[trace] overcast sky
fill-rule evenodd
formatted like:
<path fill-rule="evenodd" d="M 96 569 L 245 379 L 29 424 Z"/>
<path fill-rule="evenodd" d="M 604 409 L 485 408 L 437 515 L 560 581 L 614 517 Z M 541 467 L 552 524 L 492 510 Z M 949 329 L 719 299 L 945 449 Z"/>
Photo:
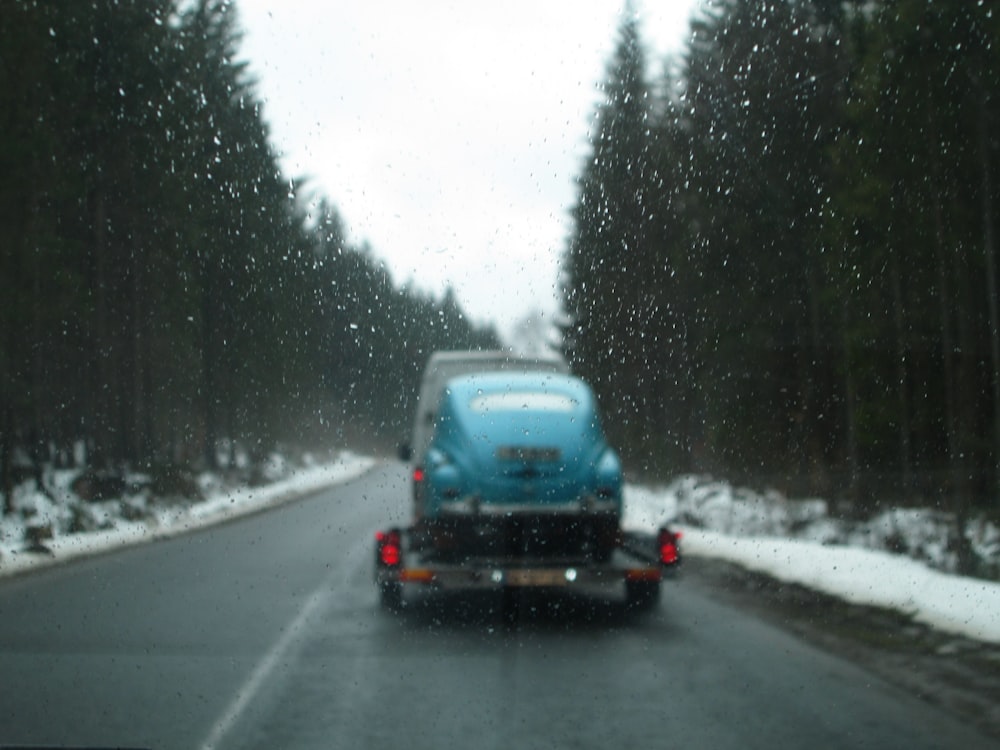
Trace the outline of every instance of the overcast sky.
<path fill-rule="evenodd" d="M 438 294 L 450 283 L 465 311 L 477 322 L 494 321 L 503 332 L 533 308 L 550 317 L 558 310 L 557 269 L 571 225 L 567 215 L 576 198 L 575 181 L 587 152 L 587 134 L 616 35 L 624 0 L 439 1 L 237 0 L 244 32 L 243 56 L 249 60 L 286 176 L 308 177 L 313 188 L 337 205 L 353 242 L 367 242 L 398 283 L 410 282 Z M 638 0 L 641 26 L 652 72 L 658 76 L 667 55 L 682 50 L 695 0 Z"/>

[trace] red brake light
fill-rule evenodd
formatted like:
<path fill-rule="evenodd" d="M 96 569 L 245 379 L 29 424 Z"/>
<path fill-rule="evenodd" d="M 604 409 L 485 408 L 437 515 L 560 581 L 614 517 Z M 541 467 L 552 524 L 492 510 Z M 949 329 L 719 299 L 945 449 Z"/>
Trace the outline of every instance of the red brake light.
<path fill-rule="evenodd" d="M 679 556 L 677 544 L 678 536 L 672 533 L 667 529 L 661 529 L 658 536 L 658 544 L 660 563 L 669 565 L 678 562 Z"/>
<path fill-rule="evenodd" d="M 400 534 L 396 529 L 388 532 L 377 532 L 376 537 L 378 544 L 378 550 L 379 560 L 381 564 L 391 567 L 398 566 L 401 561 L 401 539 Z"/>
<path fill-rule="evenodd" d="M 394 566 L 399 564 L 400 560 L 400 551 L 397 545 L 385 544 L 380 548 L 380 558 L 382 563 L 387 566 Z"/>
<path fill-rule="evenodd" d="M 672 543 L 668 543 L 661 546 L 660 550 L 661 562 L 665 564 L 671 564 L 676 563 L 678 558 L 676 545 Z"/>
<path fill-rule="evenodd" d="M 422 467 L 414 467 L 412 478 L 415 483 L 420 483 L 424 481 L 425 477 L 425 473 Z"/>

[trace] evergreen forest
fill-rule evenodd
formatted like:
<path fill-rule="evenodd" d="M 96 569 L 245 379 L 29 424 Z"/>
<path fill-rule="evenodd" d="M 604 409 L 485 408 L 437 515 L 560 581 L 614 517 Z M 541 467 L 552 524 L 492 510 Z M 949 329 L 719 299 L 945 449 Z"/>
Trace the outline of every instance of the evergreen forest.
<path fill-rule="evenodd" d="M 686 50 L 665 60 L 649 59 L 640 18 L 626 2 L 595 112 L 562 262 L 562 348 L 572 367 L 597 389 L 609 433 L 634 478 L 659 480 L 690 471 L 720 474 L 738 482 L 847 500 L 860 509 L 880 500 L 925 502 L 962 513 L 1000 498 L 1000 321 L 996 243 L 998 151 L 1000 144 L 1000 8 L 997 3 L 912 0 L 706 0 L 693 17 Z M 370 248 L 351 244 L 335 206 L 296 177 L 282 174 L 247 64 L 240 60 L 238 3 L 221 0 L 98 0 L 76 3 L 0 0 L 0 489 L 8 499 L 18 471 L 80 459 L 96 467 L 216 466 L 225 460 L 219 446 L 240 444 L 260 457 L 282 442 L 386 448 L 406 432 L 419 370 L 435 348 L 498 348 L 496 331 L 469 323 L 452 294 L 439 298 L 395 285 Z"/>
<path fill-rule="evenodd" d="M 440 348 L 496 348 L 495 332 L 469 324 L 451 293 L 439 299 L 395 286 L 369 249 L 348 244 L 337 210 L 304 184 L 281 173 L 246 62 L 240 62 L 238 6 L 224 0 L 101 0 L 67 3 L 38 0 L 0 0 L 0 460 L 5 498 L 19 474 L 82 460 L 99 471 L 216 466 L 229 460 L 220 446 L 240 446 L 258 460 L 281 443 L 377 450 L 393 444 L 405 433 L 420 370 L 430 352 Z"/>
<path fill-rule="evenodd" d="M 869 507 L 878 501 L 921 502 L 964 513 L 974 504 L 994 506 L 1000 494 L 1000 352 L 998 348 L 997 183 L 1000 136 L 1000 6 L 995 2 L 929 2 L 925 0 L 710 0 L 694 17 L 685 54 L 666 61 L 649 60 L 636 14 L 623 14 L 590 136 L 590 156 L 580 170 L 573 231 L 563 256 L 564 347 L 575 368 L 598 388 L 610 431 L 636 473 L 657 478 L 695 470 L 798 494 L 815 493 Z"/>

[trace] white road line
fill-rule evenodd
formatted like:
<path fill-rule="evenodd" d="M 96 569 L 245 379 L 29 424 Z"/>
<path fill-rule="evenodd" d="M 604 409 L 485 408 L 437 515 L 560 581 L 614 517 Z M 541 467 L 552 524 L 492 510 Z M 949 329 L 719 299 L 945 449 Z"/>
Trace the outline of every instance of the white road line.
<path fill-rule="evenodd" d="M 318 589 L 313 592 L 292 622 L 258 664 L 247 680 L 237 692 L 234 700 L 220 717 L 201 746 L 202 750 L 213 750 L 218 747 L 223 738 L 237 722 L 247 707 L 298 636 L 309 618 L 325 601 L 330 596 L 331 582 L 328 578 Z"/>
<path fill-rule="evenodd" d="M 234 699 L 213 726 L 211 731 L 200 746 L 201 750 L 216 750 L 226 735 L 236 724 L 275 668 L 281 661 L 303 631 L 309 618 L 333 597 L 336 589 L 342 589 L 364 566 L 367 559 L 363 553 L 368 546 L 367 539 L 357 541 L 349 552 L 347 559 L 352 562 L 339 570 L 334 569 L 312 593 L 291 623 L 265 655 L 237 692 Z"/>

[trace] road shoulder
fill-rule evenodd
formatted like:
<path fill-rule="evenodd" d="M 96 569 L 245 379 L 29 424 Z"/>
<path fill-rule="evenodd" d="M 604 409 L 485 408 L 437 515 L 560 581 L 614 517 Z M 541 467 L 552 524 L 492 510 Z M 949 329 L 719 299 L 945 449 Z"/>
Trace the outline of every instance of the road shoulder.
<path fill-rule="evenodd" d="M 846 658 L 890 683 L 974 725 L 989 737 L 1000 740 L 1000 646 L 969 639 L 936 630 L 895 611 L 852 604 L 802 586 L 782 582 L 763 574 L 747 570 L 729 562 L 703 557 L 687 557 L 683 575 L 715 598 L 760 617 L 812 644 Z"/>

